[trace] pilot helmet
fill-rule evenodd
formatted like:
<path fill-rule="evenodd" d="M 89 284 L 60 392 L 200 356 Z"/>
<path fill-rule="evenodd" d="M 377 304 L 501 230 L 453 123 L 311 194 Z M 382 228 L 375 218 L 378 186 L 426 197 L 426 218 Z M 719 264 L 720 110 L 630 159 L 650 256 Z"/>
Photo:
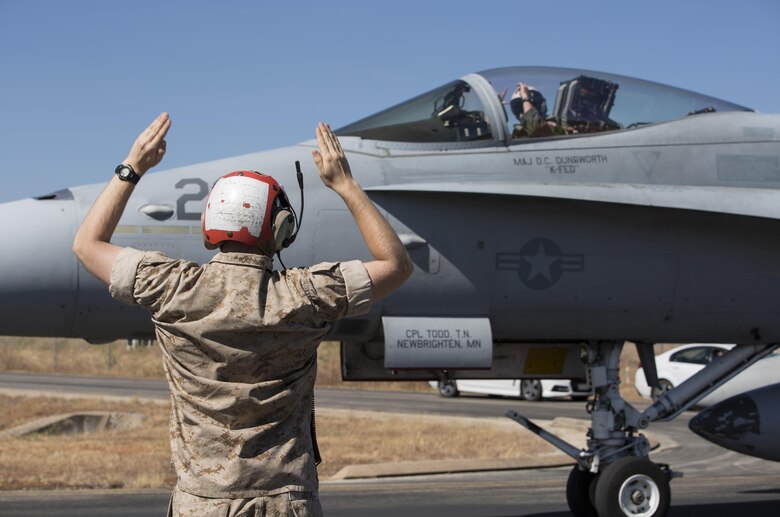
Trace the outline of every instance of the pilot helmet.
<path fill-rule="evenodd" d="M 215 249 L 224 242 L 233 241 L 260 248 L 269 248 L 274 253 L 290 245 L 295 223 L 295 219 L 286 194 L 282 186 L 273 178 L 255 171 L 232 171 L 219 178 L 212 188 L 207 199 L 202 224 L 204 243 L 208 249 Z"/>
<path fill-rule="evenodd" d="M 534 106 L 541 117 L 546 119 L 547 115 L 547 107 L 546 100 L 542 94 L 536 89 L 532 87 L 529 87 L 528 100 Z M 523 102 L 520 97 L 516 97 L 510 100 L 510 107 L 512 112 L 518 120 L 521 118 L 524 112 L 523 107 Z"/>

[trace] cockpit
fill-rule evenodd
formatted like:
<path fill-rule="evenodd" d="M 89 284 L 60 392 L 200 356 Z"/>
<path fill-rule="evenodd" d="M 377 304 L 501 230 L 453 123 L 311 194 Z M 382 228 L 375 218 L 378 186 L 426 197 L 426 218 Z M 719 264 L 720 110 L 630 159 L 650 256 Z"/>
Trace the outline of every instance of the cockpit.
<path fill-rule="evenodd" d="M 753 111 L 748 108 L 694 92 L 630 77 L 574 69 L 535 67 L 507 67 L 468 75 L 337 130 L 338 136 L 356 136 L 364 139 L 423 144 L 451 143 L 460 146 L 486 146 L 498 143 L 515 144 L 525 139 L 543 137 L 560 138 L 628 129 L 704 113 L 734 111 Z"/>

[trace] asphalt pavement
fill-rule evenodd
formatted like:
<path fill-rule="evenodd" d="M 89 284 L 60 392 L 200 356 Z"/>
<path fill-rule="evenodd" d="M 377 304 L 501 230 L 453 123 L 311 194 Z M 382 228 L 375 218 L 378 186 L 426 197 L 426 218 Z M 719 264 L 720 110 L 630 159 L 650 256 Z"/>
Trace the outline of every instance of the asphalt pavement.
<path fill-rule="evenodd" d="M 565 499 L 565 486 L 570 467 L 557 467 L 321 482 L 321 496 L 327 516 L 419 516 L 486 517 L 532 516 L 555 517 L 569 515 Z M 749 516 L 778 516 L 780 512 L 780 464 L 740 455 L 717 447 L 688 432 L 687 422 L 694 413 L 686 413 L 672 422 L 653 424 L 650 429 L 665 446 L 651 455 L 654 461 L 668 463 L 686 476 L 672 481 L 672 508 L 669 514 L 674 517 L 710 515 L 742 517 Z M 481 417 L 500 417 L 511 408 L 533 419 L 550 420 L 558 416 L 586 418 L 582 402 L 556 401 L 534 402 L 478 396 L 444 399 L 435 394 L 332 389 L 317 389 L 318 407 Z M 169 495 L 166 491 L 113 491 L 46 491 L 0 492 L 0 516 L 70 516 L 93 515 L 130 516 L 164 515 Z M 156 381 L 2 373 L 0 377 L 0 391 L 8 393 L 56 393 L 66 396 L 94 396 L 143 397 L 165 401 L 169 395 L 164 382 Z"/>

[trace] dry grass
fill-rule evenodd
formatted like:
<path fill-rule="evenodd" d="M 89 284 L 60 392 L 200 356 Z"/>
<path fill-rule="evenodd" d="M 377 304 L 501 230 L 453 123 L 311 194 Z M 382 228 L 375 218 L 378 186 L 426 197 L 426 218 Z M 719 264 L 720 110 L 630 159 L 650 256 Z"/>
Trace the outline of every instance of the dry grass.
<path fill-rule="evenodd" d="M 62 399 L 39 397 L 32 398 L 0 396 L 0 404 L 4 409 L 0 422 L 0 428 L 10 427 L 35 418 L 62 413 L 82 411 L 131 411 L 143 413 L 146 419 L 141 427 L 127 431 L 113 430 L 78 436 L 61 436 L 43 435 L 0 440 L 0 489 L 117 488 L 147 488 L 172 486 L 176 478 L 171 468 L 167 429 L 168 406 L 155 403 L 129 402 L 114 402 L 92 399 Z"/>
<path fill-rule="evenodd" d="M 160 348 L 156 345 L 128 348 L 123 340 L 101 345 L 91 345 L 79 339 L 0 337 L 0 371 L 16 371 L 40 373 L 54 373 L 75 375 L 164 379 Z M 381 390 L 412 391 L 432 391 L 426 382 L 345 382 L 341 380 L 339 342 L 323 342 L 319 349 L 317 386 Z"/>
<path fill-rule="evenodd" d="M 167 404 L 81 399 L 33 398 L 0 396 L 0 429 L 10 427 L 34 418 L 76 411 L 131 411 L 143 413 L 147 419 L 142 427 L 127 431 L 115 430 L 84 436 L 40 436 L 0 441 L 0 489 L 105 488 L 170 488 L 176 480 L 170 462 L 167 426 L 169 408 Z M 512 423 L 483 420 L 320 409 L 318 413 L 318 434 L 324 461 L 320 468 L 321 478 L 327 478 L 349 464 L 438 459 L 495 459 L 517 458 L 541 452 L 554 452 L 549 445 Z M 0 371 L 21 371 L 99 376 L 163 378 L 161 359 L 158 346 L 129 348 L 122 341 L 107 345 L 89 345 L 79 339 L 0 338 Z M 325 342 L 320 348 L 317 386 L 422 391 L 431 391 L 426 382 L 393 382 L 374 383 L 341 381 L 338 342 Z M 624 348 L 621 364 L 621 393 L 629 400 L 640 400 L 633 387 L 633 377 L 639 362 L 634 347 Z"/>
<path fill-rule="evenodd" d="M 318 438 L 324 459 L 322 472 L 326 475 L 332 475 L 346 465 L 389 462 L 452 459 L 504 459 L 519 458 L 543 452 L 553 453 L 555 448 L 508 420 L 446 417 L 442 416 L 365 412 L 342 410 L 318 410 Z"/>
<path fill-rule="evenodd" d="M 77 375 L 164 379 L 160 349 L 157 345 L 128 348 L 123 340 L 103 345 L 91 345 L 79 339 L 0 337 L 0 371 L 17 371 L 41 373 L 55 373 Z M 346 382 L 341 380 L 339 342 L 323 342 L 319 349 L 317 386 L 322 387 L 423 392 L 432 392 L 427 382 L 415 381 L 383 382 Z M 632 383 L 639 362 L 633 344 L 624 348 L 621 358 L 621 394 L 629 401 L 643 401 L 636 393 Z M 660 346 L 656 351 L 663 351 L 671 346 Z"/>
<path fill-rule="evenodd" d="M 147 417 L 142 428 L 101 432 L 80 436 L 37 436 L 0 441 L 0 490 L 74 488 L 170 488 L 176 480 L 171 468 L 167 428 L 169 405 L 153 403 L 100 401 L 92 399 L 69 399 L 14 397 L 0 395 L 0 403 L 5 410 L 0 420 L 0 429 L 18 424 L 29 419 L 61 413 L 92 410 L 141 412 Z M 319 466 L 320 477 L 327 478 L 349 464 L 436 459 L 471 458 L 517 458 L 541 451 L 553 452 L 549 445 L 510 422 L 442 417 L 384 414 L 380 413 L 321 409 L 317 418 L 320 447 L 325 461 Z"/>
<path fill-rule="evenodd" d="M 140 346 L 130 349 L 123 340 L 101 345 L 91 345 L 80 339 L 0 337 L 0 371 L 19 371 L 41 373 L 55 373 L 77 375 L 146 378 L 164 378 L 160 349 L 156 346 Z"/>
<path fill-rule="evenodd" d="M 123 340 L 103 345 L 91 345 L 79 339 L 0 337 L 0 371 L 17 371 L 41 373 L 56 373 L 76 375 L 164 379 L 160 349 L 157 345 L 128 348 Z M 317 386 L 322 387 L 423 392 L 432 392 L 427 382 L 415 381 L 383 382 L 346 382 L 341 380 L 339 342 L 323 342 L 319 349 Z M 630 402 L 642 402 L 634 387 L 634 377 L 639 361 L 633 345 L 629 345 L 624 348 L 621 358 L 621 395 Z M 662 345 L 655 350 L 660 352 L 677 345 Z"/>

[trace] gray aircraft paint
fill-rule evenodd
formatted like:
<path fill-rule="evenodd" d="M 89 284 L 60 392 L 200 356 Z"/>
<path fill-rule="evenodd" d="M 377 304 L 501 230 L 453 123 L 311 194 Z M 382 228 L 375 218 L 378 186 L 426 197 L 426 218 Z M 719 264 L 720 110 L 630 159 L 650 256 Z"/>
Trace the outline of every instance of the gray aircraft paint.
<path fill-rule="evenodd" d="M 379 332 L 380 316 L 489 317 L 496 341 L 622 339 L 734 342 L 776 340 L 780 334 L 774 293 L 780 289 L 779 248 L 769 236 L 777 234 L 780 215 L 780 116 L 738 111 L 705 114 L 604 133 L 513 141 L 502 124 L 494 124 L 494 139 L 470 142 L 420 143 L 376 141 L 349 136 L 340 137 L 356 176 L 401 235 L 406 236 L 416 269 L 410 281 L 360 322 L 336 327 L 334 339 Z M 56 199 L 19 201 L 0 205 L 6 220 L 25 219 L 25 229 L 13 230 L 20 252 L 5 257 L 0 287 L 0 306 L 6 315 L 0 333 L 16 335 L 79 336 L 95 340 L 151 336 L 147 314 L 111 301 L 104 287 L 78 265 L 70 252 L 70 239 L 103 185 L 72 188 Z M 309 154 L 316 144 L 312 139 L 295 146 L 153 173 L 144 178 L 131 198 L 113 241 L 119 245 L 161 250 L 173 256 L 204 262 L 212 255 L 202 248 L 198 220 L 207 187 L 227 171 L 249 168 L 273 175 L 286 186 L 293 205 L 297 203 L 293 162 L 302 161 L 306 180 L 306 217 L 296 244 L 282 255 L 288 267 L 320 261 L 370 257 L 339 197 L 321 185 Z M 502 112 L 482 74 L 466 76 L 488 115 L 497 119 Z"/>

